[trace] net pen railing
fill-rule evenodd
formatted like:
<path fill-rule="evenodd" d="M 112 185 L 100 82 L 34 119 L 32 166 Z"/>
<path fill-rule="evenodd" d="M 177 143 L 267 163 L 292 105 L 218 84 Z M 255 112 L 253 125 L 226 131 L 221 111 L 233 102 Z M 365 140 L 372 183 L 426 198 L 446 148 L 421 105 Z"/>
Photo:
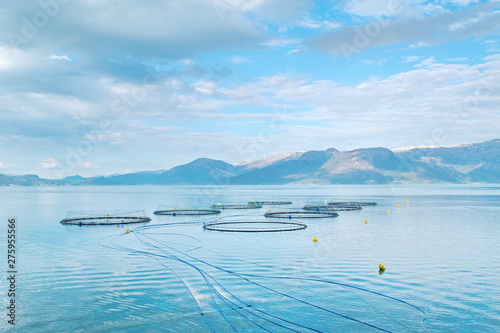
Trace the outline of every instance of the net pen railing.
<path fill-rule="evenodd" d="M 67 217 L 59 221 L 63 225 L 76 225 L 80 226 L 87 225 L 120 225 L 140 223 L 147 223 L 151 221 L 151 219 L 145 215 L 144 210 L 140 210 L 136 211 L 116 211 L 111 213 L 104 211 L 70 211 Z"/>
<path fill-rule="evenodd" d="M 245 232 L 249 233 L 262 232 L 277 232 L 292 231 L 301 230 L 307 228 L 307 225 L 303 223 L 292 222 L 276 221 L 259 221 L 228 221 L 206 222 L 204 223 L 203 228 L 206 230 L 214 231 L 233 232 Z"/>

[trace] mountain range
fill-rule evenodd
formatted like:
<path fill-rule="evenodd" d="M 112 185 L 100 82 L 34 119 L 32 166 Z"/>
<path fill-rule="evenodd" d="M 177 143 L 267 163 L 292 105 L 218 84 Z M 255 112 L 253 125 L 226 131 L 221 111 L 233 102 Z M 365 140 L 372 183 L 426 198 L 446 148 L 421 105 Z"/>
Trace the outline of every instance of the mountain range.
<path fill-rule="evenodd" d="M 219 160 L 203 158 L 162 171 L 147 171 L 117 175 L 90 177 L 73 176 L 60 179 L 44 179 L 34 175 L 21 175 L 17 176 L 0 174 L 0 185 L 41 186 L 76 185 L 141 185 L 145 184 L 160 185 L 253 184 L 375 184 L 398 183 L 500 183 L 500 139 L 495 139 L 481 143 L 467 144 L 448 147 L 413 147 L 390 150 L 385 148 L 364 148 L 341 152 L 333 147 L 323 151 L 304 151 L 273 155 L 254 161 L 232 164 Z"/>

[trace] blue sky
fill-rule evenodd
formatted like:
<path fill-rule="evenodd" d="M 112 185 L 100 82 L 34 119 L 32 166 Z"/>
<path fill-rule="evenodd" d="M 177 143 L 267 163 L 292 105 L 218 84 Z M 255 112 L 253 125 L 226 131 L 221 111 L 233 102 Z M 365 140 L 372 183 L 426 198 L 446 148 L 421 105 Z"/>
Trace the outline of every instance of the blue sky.
<path fill-rule="evenodd" d="M 87 176 L 167 169 L 200 157 L 207 157 L 236 163 L 257 159 L 273 154 L 304 150 L 322 150 L 332 147 L 342 150 L 370 147 L 440 146 L 479 142 L 499 138 L 500 74 L 500 1 L 444 0 L 440 1 L 404 0 L 377 1 L 361 0 L 327 1 L 297 0 L 222 0 L 146 1 L 42 0 L 2 3 L 0 10 L 0 174 L 35 174 L 49 178 L 61 178 L 77 174 Z"/>

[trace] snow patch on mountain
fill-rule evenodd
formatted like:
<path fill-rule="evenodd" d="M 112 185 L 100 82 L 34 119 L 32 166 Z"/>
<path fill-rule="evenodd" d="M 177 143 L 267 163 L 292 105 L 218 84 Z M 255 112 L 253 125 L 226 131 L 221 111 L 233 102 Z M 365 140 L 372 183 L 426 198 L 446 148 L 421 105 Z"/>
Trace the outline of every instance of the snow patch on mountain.
<path fill-rule="evenodd" d="M 251 169 L 259 168 L 263 168 L 267 166 L 281 161 L 294 160 L 299 158 L 308 151 L 299 151 L 297 152 L 291 152 L 273 155 L 262 158 L 257 160 L 245 162 L 234 164 L 236 166 L 243 166 L 246 170 Z"/>

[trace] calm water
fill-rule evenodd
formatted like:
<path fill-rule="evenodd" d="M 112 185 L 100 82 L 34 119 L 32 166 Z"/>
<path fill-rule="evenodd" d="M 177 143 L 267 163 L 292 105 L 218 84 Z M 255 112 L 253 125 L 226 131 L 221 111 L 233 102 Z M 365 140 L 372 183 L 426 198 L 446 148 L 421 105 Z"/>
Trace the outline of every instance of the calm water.
<path fill-rule="evenodd" d="M 7 219 L 14 216 L 18 221 L 18 273 L 16 283 L 16 327 L 7 324 L 7 303 L 6 258 L 1 262 L 2 280 L 0 295 L 4 314 L 0 316 L 0 332 L 385 332 L 498 332 L 500 325 L 500 185 L 455 185 L 385 186 L 145 186 L 65 187 L 44 188 L 0 187 L 1 251 L 6 254 Z M 176 207 L 206 207 L 215 201 L 236 203 L 272 198 L 292 200 L 292 207 L 300 207 L 307 202 L 346 198 L 377 201 L 378 205 L 357 211 L 340 212 L 338 218 L 306 220 L 307 228 L 299 231 L 275 233 L 227 233 L 203 230 L 202 224 L 214 217 L 159 217 L 152 214 L 161 204 Z M 131 226 L 132 232 L 125 234 L 125 227 L 65 227 L 58 222 L 73 210 L 110 210 L 116 209 L 141 209 L 153 219 L 149 224 Z M 256 220 L 269 208 L 278 211 L 288 207 L 266 207 L 259 210 L 224 210 L 221 219 Z M 386 271 L 379 275 L 378 263 L 386 265 Z"/>

